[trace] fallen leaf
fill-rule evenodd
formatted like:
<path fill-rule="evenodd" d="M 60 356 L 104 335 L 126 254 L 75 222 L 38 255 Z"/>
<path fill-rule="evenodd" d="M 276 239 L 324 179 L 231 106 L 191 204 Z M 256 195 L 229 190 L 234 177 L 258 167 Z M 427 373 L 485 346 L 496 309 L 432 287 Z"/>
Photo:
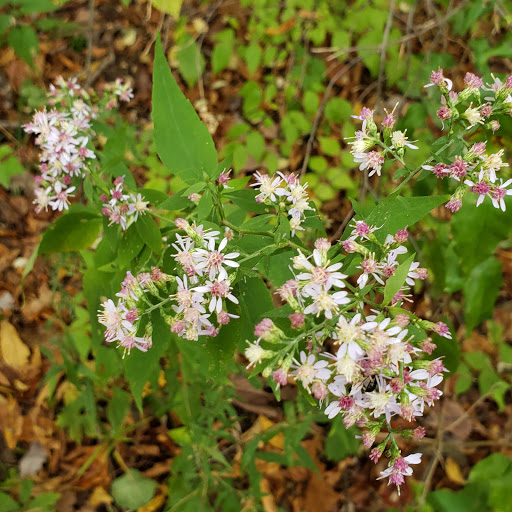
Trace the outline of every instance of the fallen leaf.
<path fill-rule="evenodd" d="M 100 505 L 107 504 L 107 505 L 113 502 L 113 499 L 102 486 L 98 486 L 94 488 L 94 489 L 91 495 L 88 500 L 88 504 L 94 507 L 99 507 Z"/>
<path fill-rule="evenodd" d="M 460 485 L 465 485 L 465 480 L 462 474 L 460 467 L 456 461 L 453 458 L 449 457 L 446 459 L 445 470 L 446 474 L 449 479 L 453 482 Z"/>
<path fill-rule="evenodd" d="M 36 441 L 31 443 L 29 449 L 19 462 L 19 466 L 20 477 L 23 478 L 27 476 L 36 475 L 43 466 L 47 459 L 47 454 L 39 442 Z"/>
<path fill-rule="evenodd" d="M 2 431 L 8 448 L 12 450 L 16 447 L 19 438 L 23 428 L 23 419 L 20 408 L 16 400 L 12 397 L 8 397 L 7 404 L 0 407 L 0 425 L 2 425 Z"/>
<path fill-rule="evenodd" d="M 30 355 L 30 350 L 23 342 L 19 336 L 14 326 L 4 319 L 0 324 L 0 346 L 2 357 L 6 364 L 16 369 L 23 367 L 27 362 Z"/>
<path fill-rule="evenodd" d="M 150 502 L 143 506 L 138 508 L 137 512 L 154 512 L 160 509 L 165 502 L 166 498 L 166 494 L 159 494 L 153 498 Z M 164 491 L 165 493 L 165 488 Z"/>
<path fill-rule="evenodd" d="M 277 27 L 270 27 L 265 30 L 265 34 L 273 36 L 277 35 L 281 35 L 285 33 L 290 30 L 292 29 L 295 24 L 295 20 L 296 19 L 292 18 Z"/>

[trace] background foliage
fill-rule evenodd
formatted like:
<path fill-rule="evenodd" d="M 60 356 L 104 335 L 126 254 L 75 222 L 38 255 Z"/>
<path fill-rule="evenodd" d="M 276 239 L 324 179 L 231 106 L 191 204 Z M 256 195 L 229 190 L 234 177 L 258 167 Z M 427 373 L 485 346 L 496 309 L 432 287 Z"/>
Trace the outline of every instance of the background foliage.
<path fill-rule="evenodd" d="M 414 231 L 414 248 L 432 276 L 426 287 L 417 290 L 424 315 L 446 320 L 457 334 L 457 343 L 435 340 L 450 372 L 441 410 L 425 420 L 429 438 L 419 448 L 429 454 L 414 486 L 406 489 L 400 501 L 374 479 L 378 471 L 367 462 L 353 436 L 338 420 L 330 424 L 302 395 L 287 391 L 277 403 L 260 378 L 247 378 L 242 359 L 228 360 L 207 344 L 201 350 L 170 335 L 167 326 L 154 316 L 156 345 L 148 354 L 136 353 L 125 359 L 105 344 L 95 314 L 103 297 L 113 297 L 126 270 L 155 256 L 169 262 L 168 250 L 161 252 L 157 225 L 150 219 L 127 230 L 119 242 L 96 212 L 77 203 L 46 231 L 36 252 L 37 237 L 52 217 L 36 220 L 30 211 L 31 187 L 25 176 L 37 157 L 20 127 L 44 100 L 42 88 L 60 75 L 77 75 L 94 87 L 119 75 L 133 78 L 136 96 L 133 104 L 107 122 L 95 125 L 102 147 L 100 158 L 102 171 L 113 176 L 127 175 L 167 220 L 189 210 L 188 194 L 204 191 L 198 210 L 208 213 L 214 204 L 207 183 L 218 171 L 214 142 L 236 178 L 225 198 L 233 203 L 231 223 L 248 223 L 248 209 L 257 207 L 245 186 L 252 170 L 302 172 L 323 219 L 310 227 L 338 238 L 355 199 L 366 212 L 393 187 L 394 168 L 385 169 L 381 180 L 363 179 L 344 141 L 357 128 L 351 117 L 364 103 L 382 112 L 400 102 L 400 129 L 408 129 L 409 139 L 421 141 L 413 166 L 423 162 L 439 129 L 431 92 L 422 89 L 432 70 L 442 65 L 459 84 L 467 71 L 504 76 L 510 73 L 510 2 L 399 2 L 384 0 L 333 3 L 326 0 L 272 2 L 265 0 L 196 3 L 168 1 L 74 2 L 0 0 L 0 84 L 6 92 L 0 106 L 0 165 L 2 250 L 7 263 L 2 266 L 1 383 L 2 448 L 0 510 L 66 510 L 66 498 L 76 510 L 318 510 L 319 495 L 327 511 L 353 502 L 357 509 L 464 510 L 510 510 L 506 491 L 511 481 L 509 457 L 511 336 L 510 323 L 510 206 L 504 215 L 485 203 L 476 210 L 469 197 L 451 223 L 445 213 L 435 209 Z M 266 284 L 250 271 L 257 262 L 248 260 L 240 308 L 244 320 L 223 331 L 223 351 L 252 338 L 252 326 L 274 305 Z M 411 209 L 413 197 L 443 195 L 449 191 L 425 172 L 396 206 L 396 212 L 408 209 L 410 223 L 425 216 Z M 283 264 L 292 252 L 286 247 L 263 254 L 257 270 L 277 287 L 289 277 Z M 507 147 L 512 132 L 510 119 L 487 148 Z M 194 106 L 207 128 L 178 122 L 187 119 Z M 166 50 L 152 63 L 153 42 L 159 32 Z M 174 101 L 180 88 L 192 103 Z M 105 234 L 93 253 L 90 249 L 102 229 Z M 169 80 L 166 59 L 178 84 Z M 22 461 L 30 460 L 31 470 L 24 473 Z M 153 115 L 149 119 L 153 78 Z M 84 184 L 85 197 L 93 192 Z"/>

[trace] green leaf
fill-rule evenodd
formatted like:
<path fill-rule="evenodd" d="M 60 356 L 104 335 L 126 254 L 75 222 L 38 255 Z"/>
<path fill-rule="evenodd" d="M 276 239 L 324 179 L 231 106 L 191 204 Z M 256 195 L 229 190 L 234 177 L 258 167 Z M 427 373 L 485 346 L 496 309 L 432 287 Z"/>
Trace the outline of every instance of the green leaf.
<path fill-rule="evenodd" d="M 55 11 L 58 7 L 49 0 L 23 0 L 22 5 L 20 11 L 21 14 L 35 14 L 40 13 Z"/>
<path fill-rule="evenodd" d="M 190 34 L 186 33 L 179 39 L 178 44 L 179 46 L 177 51 L 178 67 L 180 73 L 186 81 L 188 86 L 192 87 L 196 84 L 203 73 L 205 68 L 205 60 L 198 45 Z"/>
<path fill-rule="evenodd" d="M 465 319 L 467 331 L 467 335 L 486 318 L 492 318 L 494 308 L 494 304 L 498 296 L 502 281 L 502 269 L 501 262 L 492 256 L 485 261 L 473 268 L 467 279 L 463 289 L 465 300 Z"/>
<path fill-rule="evenodd" d="M 246 143 L 248 151 L 258 163 L 261 161 L 265 147 L 265 140 L 259 131 L 252 131 L 247 137 Z"/>
<path fill-rule="evenodd" d="M 227 67 L 230 61 L 233 52 L 234 44 L 234 33 L 232 29 L 227 29 L 215 35 L 215 40 L 218 41 L 215 45 L 212 54 L 212 70 L 214 73 L 218 73 Z"/>
<path fill-rule="evenodd" d="M 140 351 L 136 348 L 132 349 L 131 353 L 126 355 L 123 361 L 126 375 L 134 400 L 138 408 L 142 413 L 142 393 L 146 384 L 153 377 L 158 376 L 160 365 L 160 359 L 166 351 L 171 338 L 170 330 L 166 323 L 158 312 L 154 311 L 152 316 L 153 324 L 153 331 L 152 338 L 154 342 L 152 348 L 145 353 Z"/>
<path fill-rule="evenodd" d="M 319 137 L 321 151 L 325 154 L 329 156 L 334 156 L 338 155 L 341 151 L 341 146 L 336 138 L 328 137 Z"/>
<path fill-rule="evenodd" d="M 0 15 L 0 34 L 2 34 L 6 33 L 7 29 L 8 29 L 11 22 L 11 16 L 7 14 L 2 14 L 4 15 Z"/>
<path fill-rule="evenodd" d="M 464 363 L 460 363 L 457 369 L 457 374 L 456 378 L 457 378 L 455 385 L 455 394 L 458 395 L 463 394 L 471 388 L 473 381 L 473 377 L 471 372 L 468 366 Z"/>
<path fill-rule="evenodd" d="M 137 222 L 128 228 L 121 239 L 119 246 L 117 261 L 121 269 L 125 267 L 139 254 L 145 244 L 138 233 Z"/>
<path fill-rule="evenodd" d="M 176 18 L 180 18 L 179 17 L 183 0 L 151 0 L 151 4 L 155 7 L 160 11 L 171 15 Z"/>
<path fill-rule="evenodd" d="M 135 223 L 139 236 L 155 253 L 160 254 L 162 251 L 162 242 L 161 233 L 156 221 L 152 218 L 150 214 L 146 213 L 147 214 L 140 215 Z"/>
<path fill-rule="evenodd" d="M 57 502 L 60 499 L 61 495 L 57 493 L 51 493 L 47 492 L 39 495 L 29 502 L 26 506 L 26 510 L 36 512 L 41 512 L 44 510 L 55 510 L 54 506 Z"/>
<path fill-rule="evenodd" d="M 260 213 L 266 213 L 266 207 L 264 204 L 256 202 L 255 198 L 258 194 L 258 192 L 252 189 L 243 189 L 241 190 L 234 190 L 227 193 L 223 194 L 223 197 L 230 200 L 235 204 L 244 210 L 249 212 Z"/>
<path fill-rule="evenodd" d="M 392 276 L 387 279 L 384 291 L 384 300 L 383 304 L 388 305 L 393 298 L 398 292 L 405 282 L 410 269 L 410 267 L 414 260 L 415 252 L 405 261 L 396 268 L 395 272 Z"/>
<path fill-rule="evenodd" d="M 465 199 L 462 207 L 453 218 L 451 223 L 453 239 L 455 244 L 455 250 L 459 257 L 462 268 L 467 272 L 493 254 L 498 243 L 509 235 L 512 224 L 512 214 L 509 209 L 505 212 L 494 208 L 490 202 L 484 201 L 477 209 L 470 197 Z"/>
<path fill-rule="evenodd" d="M 158 154 L 166 167 L 174 174 L 178 176 L 184 181 L 191 184 L 200 181 L 204 181 L 204 174 L 211 178 L 217 178 L 217 155 L 213 140 L 206 126 L 202 123 L 190 102 L 184 97 L 172 75 L 164 55 L 159 37 L 157 37 L 154 66 L 153 81 L 152 114 L 154 125 L 154 136 Z"/>
<path fill-rule="evenodd" d="M 468 482 L 482 482 L 494 479 L 499 477 L 510 471 L 512 468 L 512 463 L 511 459 L 500 453 L 495 453 L 478 462 L 471 470 L 468 478 Z"/>
<path fill-rule="evenodd" d="M 0 512 L 16 512 L 20 510 L 20 505 L 15 501 L 7 494 L 3 492 L 0 491 Z"/>
<path fill-rule="evenodd" d="M 259 45 L 255 43 L 251 43 L 245 50 L 245 60 L 250 74 L 253 75 L 258 68 L 261 60 L 262 53 L 261 49 Z"/>
<path fill-rule="evenodd" d="M 71 211 L 61 217 L 47 228 L 43 235 L 41 243 L 39 247 L 39 254 L 43 254 L 78 251 L 90 247 L 97 237 L 100 231 L 102 224 L 102 220 L 97 214 L 87 210 L 75 212 Z"/>
<path fill-rule="evenodd" d="M 411 226 L 423 218 L 432 210 L 449 199 L 448 196 L 422 196 L 405 198 L 400 196 L 389 196 L 374 207 L 369 215 L 364 219 L 368 224 L 380 227 L 375 233 L 378 240 L 383 242 L 388 234 L 394 235 L 397 231 L 406 227 Z"/>
<path fill-rule="evenodd" d="M 355 437 L 358 431 L 354 427 L 347 429 L 343 423 L 339 414 L 333 421 L 325 442 L 325 451 L 326 455 L 331 461 L 338 462 L 344 459 L 348 456 L 357 453 L 360 447 L 360 442 Z"/>
<path fill-rule="evenodd" d="M 318 109 L 320 101 L 317 93 L 308 90 L 304 94 L 303 99 L 303 103 L 304 109 L 307 114 L 312 115 L 316 113 Z"/>
<path fill-rule="evenodd" d="M 0 165 L 1 169 L 0 176 L 0 185 L 7 189 L 11 177 L 22 173 L 25 171 L 24 167 L 20 164 L 19 160 L 16 156 L 12 155 L 12 150 L 8 145 L 4 145 L 0 147 Z"/>
<path fill-rule="evenodd" d="M 30 67 L 34 68 L 33 58 L 39 53 L 38 37 L 35 31 L 29 25 L 22 25 L 11 28 L 8 35 L 8 43 L 14 50 Z"/>
<path fill-rule="evenodd" d="M 254 325 L 260 321 L 263 314 L 267 311 L 273 309 L 273 303 L 271 295 L 265 283 L 262 279 L 250 277 L 251 278 L 244 278 L 238 283 L 239 293 L 237 296 L 240 301 L 242 326 L 241 326 L 240 347 L 245 348 L 245 339 L 254 339 Z"/>
<path fill-rule="evenodd" d="M 137 509 L 148 503 L 153 497 L 157 486 L 157 482 L 151 479 L 142 476 L 140 472 L 134 469 L 130 469 L 126 474 L 116 479 L 112 484 L 112 495 L 119 506 L 125 509 Z"/>
<path fill-rule="evenodd" d="M 227 378 L 227 372 L 232 365 L 233 358 L 240 336 L 240 329 L 241 319 L 231 319 L 228 325 L 222 327 L 218 335 L 214 338 L 209 338 L 203 344 L 203 348 L 208 357 L 208 376 L 218 384 L 223 380 Z M 237 306 L 234 311 L 229 312 L 240 316 L 240 308 Z"/>
<path fill-rule="evenodd" d="M 130 395 L 125 391 L 115 386 L 113 395 L 107 410 L 107 418 L 114 433 L 119 431 L 126 417 L 131 401 Z"/>

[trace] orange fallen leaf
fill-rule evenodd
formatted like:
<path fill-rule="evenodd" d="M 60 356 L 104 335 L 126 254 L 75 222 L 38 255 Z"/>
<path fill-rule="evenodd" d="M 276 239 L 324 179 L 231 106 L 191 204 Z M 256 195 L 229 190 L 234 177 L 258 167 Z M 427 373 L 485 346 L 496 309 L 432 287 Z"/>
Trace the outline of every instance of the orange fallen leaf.
<path fill-rule="evenodd" d="M 265 33 L 272 36 L 277 35 L 281 35 L 293 28 L 296 19 L 292 18 L 282 24 L 276 27 L 271 27 L 265 30 Z"/>

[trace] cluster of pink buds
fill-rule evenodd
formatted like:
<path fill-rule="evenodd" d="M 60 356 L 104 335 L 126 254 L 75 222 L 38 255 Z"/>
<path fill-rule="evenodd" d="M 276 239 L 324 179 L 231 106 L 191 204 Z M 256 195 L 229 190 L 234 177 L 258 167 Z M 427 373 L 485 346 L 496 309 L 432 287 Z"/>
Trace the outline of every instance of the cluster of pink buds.
<path fill-rule="evenodd" d="M 367 294 L 370 290 L 379 291 L 398 266 L 397 257 L 407 251 L 403 245 L 409 236 L 404 229 L 380 243 L 374 233 L 378 229 L 358 220 L 354 225 L 350 238 L 342 243 L 352 253 L 360 253 L 364 259 L 359 267 L 358 287 L 353 287 L 342 272 L 343 261 L 333 263 L 329 258 L 331 244 L 325 239 L 316 240 L 313 254 L 307 258 L 300 250 L 292 261 L 296 275 L 276 291 L 294 312 L 289 315 L 290 329 L 281 329 L 268 317 L 255 326 L 255 341 L 249 342 L 245 354 L 250 366 L 256 366 L 265 377 L 271 377 L 276 388 L 286 385 L 290 377 L 314 397 L 330 419 L 340 414 L 347 428 L 355 424 L 364 431 L 363 443 L 371 452 L 370 458 L 376 463 L 384 452 L 390 456 L 390 467 L 381 474 L 399 487 L 403 482 L 403 477 L 412 474 L 409 464 L 416 464 L 417 455 L 403 458 L 393 435 L 422 438 L 425 431 L 420 427 L 403 430 L 393 427 L 393 418 L 399 417 L 410 423 L 423 414 L 426 405 L 432 405 L 442 394 L 438 387 L 446 370 L 440 359 L 428 360 L 423 357 L 431 355 L 437 346 L 421 330 L 431 331 L 451 339 L 448 327 L 442 322 L 434 323 L 416 318 L 414 314 L 395 306 L 388 308 L 369 300 L 373 309 L 368 310 L 361 293 Z M 428 273 L 416 263 L 411 263 L 406 279 L 406 286 L 413 286 L 416 279 L 425 279 Z M 369 241 L 381 251 L 379 259 L 364 246 Z M 404 297 L 404 287 L 393 303 L 400 304 Z M 375 445 L 378 434 L 384 430 L 388 434 Z M 335 348 L 334 353 L 328 352 L 326 346 Z"/>
<path fill-rule="evenodd" d="M 41 147 L 40 162 L 40 175 L 36 177 L 35 204 L 37 213 L 49 209 L 61 211 L 69 208 L 69 200 L 78 185 L 90 171 L 96 156 L 89 146 L 94 133 L 91 127 L 91 120 L 96 117 L 98 109 L 91 106 L 91 95 L 78 84 L 75 78 L 66 81 L 61 77 L 56 80 L 56 85 L 51 85 L 48 95 L 48 102 L 54 108 L 49 112 L 45 109 L 35 113 L 31 122 L 23 126 L 25 132 L 36 135 L 35 144 Z M 129 96 L 126 92 L 123 96 L 128 102 Z M 113 91 L 115 98 L 118 92 Z"/>
<path fill-rule="evenodd" d="M 382 133 L 380 132 L 374 119 L 374 111 L 364 106 L 359 115 L 353 117 L 362 121 L 362 129 L 358 130 L 350 142 L 347 143 L 351 145 L 351 152 L 354 158 L 354 162 L 360 164 L 358 169 L 369 171 L 369 178 L 375 174 L 380 175 L 386 156 L 403 158 L 406 148 L 413 149 L 418 149 L 416 145 L 409 141 L 405 131 L 393 130 L 396 120 L 395 112 L 386 112 L 386 115 L 382 121 Z"/>
<path fill-rule="evenodd" d="M 275 175 L 271 177 L 269 175 L 256 172 L 254 175 L 256 182 L 250 186 L 257 188 L 259 193 L 256 197 L 256 201 L 271 206 L 277 207 L 278 211 L 286 211 L 289 217 L 292 237 L 298 231 L 303 231 L 302 223 L 305 217 L 305 211 L 314 209 L 309 204 L 307 190 L 308 184 L 301 185 L 297 176 L 293 174 L 285 175 L 279 172 Z"/>
<path fill-rule="evenodd" d="M 482 126 L 494 133 L 499 129 L 500 125 L 497 117 L 504 114 L 510 115 L 512 111 L 512 75 L 504 82 L 493 76 L 493 83 L 484 85 L 481 78 L 471 73 L 466 74 L 464 80 L 464 88 L 458 93 L 454 91 L 452 81 L 444 77 L 442 68 L 440 68 L 432 73 L 430 81 L 425 87 L 437 86 L 441 93 L 441 108 L 436 112 L 444 127 L 446 122 L 448 130 L 452 131 L 456 121 L 462 125 L 462 134 L 477 126 Z M 512 179 L 504 180 L 495 174 L 502 168 L 510 165 L 503 161 L 503 149 L 491 155 L 486 152 L 486 141 L 470 143 L 463 140 L 465 148 L 462 153 L 448 160 L 440 160 L 431 165 L 424 165 L 423 168 L 432 171 L 440 180 L 447 177 L 457 180 L 460 184 L 446 205 L 450 211 L 455 212 L 461 208 L 463 197 L 468 191 L 477 194 L 477 207 L 488 197 L 495 208 L 505 211 L 505 196 L 512 194 Z M 493 96 L 484 96 L 489 91 Z"/>
<path fill-rule="evenodd" d="M 148 202 L 144 200 L 143 196 L 139 193 L 136 195 L 132 193 L 127 193 L 124 189 L 124 176 L 114 179 L 114 187 L 110 189 L 108 194 L 102 194 L 100 199 L 103 203 L 102 213 L 109 218 L 110 224 L 119 224 L 124 232 L 132 223 L 137 221 L 139 214 L 144 214 L 148 209 Z"/>

